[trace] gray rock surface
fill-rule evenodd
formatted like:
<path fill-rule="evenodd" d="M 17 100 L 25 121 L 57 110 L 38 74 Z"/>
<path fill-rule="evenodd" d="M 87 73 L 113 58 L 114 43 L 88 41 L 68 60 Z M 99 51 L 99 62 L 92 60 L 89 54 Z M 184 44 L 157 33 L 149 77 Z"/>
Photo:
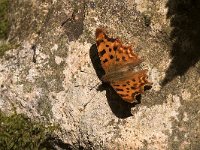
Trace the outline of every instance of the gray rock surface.
<path fill-rule="evenodd" d="M 42 1 L 38 0 L 24 1 L 11 2 L 10 11 L 11 30 L 9 36 L 9 41 L 21 45 L 17 48 L 7 51 L 4 57 L 0 58 L 0 109 L 11 114 L 14 108 L 19 113 L 24 113 L 32 118 L 59 124 L 61 128 L 60 132 L 56 133 L 63 142 L 71 145 L 73 149 L 146 149 L 150 150 L 161 149 L 189 149 L 196 150 L 200 148 L 200 64 L 199 60 L 200 38 L 200 23 L 197 19 L 200 13 L 199 2 L 194 3 L 190 0 L 186 1 L 181 0 L 126 0 L 122 1 L 112 0 L 108 1 L 102 0 L 97 1 L 93 0 L 82 1 L 66 0 Z M 135 50 L 144 60 L 141 67 L 149 70 L 150 79 L 153 83 L 153 87 L 142 96 L 141 103 L 135 106 L 122 101 L 109 87 L 102 86 L 99 77 L 101 73 L 96 52 L 94 32 L 96 28 L 101 26 L 105 27 L 112 37 L 120 37 L 124 43 L 133 45 Z"/>

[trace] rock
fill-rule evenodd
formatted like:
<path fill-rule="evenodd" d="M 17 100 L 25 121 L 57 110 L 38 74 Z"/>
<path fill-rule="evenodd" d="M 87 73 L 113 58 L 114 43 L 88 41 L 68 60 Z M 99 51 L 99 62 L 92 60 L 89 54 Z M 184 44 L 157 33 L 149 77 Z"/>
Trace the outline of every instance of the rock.
<path fill-rule="evenodd" d="M 20 44 L 18 48 L 8 50 L 0 60 L 0 82 L 1 88 L 0 109 L 11 114 L 14 108 L 19 113 L 23 113 L 34 119 L 36 118 L 57 124 L 61 127 L 61 132 L 56 133 L 64 143 L 71 145 L 72 149 L 153 149 L 198 149 L 200 137 L 200 91 L 200 74 L 199 51 L 200 45 L 198 41 L 200 23 L 198 19 L 200 2 L 194 3 L 175 0 L 131 1 L 132 0 L 118 1 L 113 0 L 107 1 L 54 1 L 13 2 L 10 7 L 11 30 L 8 41 Z M 136 105 L 127 103 L 118 98 L 112 89 L 103 85 L 98 77 L 99 72 L 94 33 L 98 26 L 103 26 L 114 37 L 120 37 L 126 45 L 133 45 L 134 49 L 144 60 L 141 67 L 149 70 L 150 79 L 153 83 L 153 88 L 142 95 L 141 103 Z M 191 59 L 186 59 L 188 54 Z"/>

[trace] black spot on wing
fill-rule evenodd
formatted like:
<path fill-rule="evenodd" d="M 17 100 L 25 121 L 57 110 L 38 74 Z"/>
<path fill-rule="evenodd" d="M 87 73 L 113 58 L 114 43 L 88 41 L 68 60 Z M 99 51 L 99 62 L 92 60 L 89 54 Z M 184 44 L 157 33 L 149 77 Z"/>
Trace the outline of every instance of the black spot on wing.
<path fill-rule="evenodd" d="M 113 47 L 114 51 L 117 51 L 117 46 L 115 46 Z"/>
<path fill-rule="evenodd" d="M 103 60 L 103 64 L 104 63 L 108 62 L 108 59 Z"/>
<path fill-rule="evenodd" d="M 134 86 L 132 86 L 131 89 L 135 90 L 137 88 Z"/>
<path fill-rule="evenodd" d="M 117 88 L 114 90 L 119 91 L 125 91 L 122 89 Z"/>
<path fill-rule="evenodd" d="M 120 59 L 118 58 L 116 58 L 116 61 L 120 61 Z"/>
<path fill-rule="evenodd" d="M 122 59 L 123 61 L 127 61 L 125 56 L 123 56 Z"/>
<path fill-rule="evenodd" d="M 106 53 L 106 50 L 104 48 L 100 53 L 99 51 L 99 56 L 103 57 L 102 56 Z"/>

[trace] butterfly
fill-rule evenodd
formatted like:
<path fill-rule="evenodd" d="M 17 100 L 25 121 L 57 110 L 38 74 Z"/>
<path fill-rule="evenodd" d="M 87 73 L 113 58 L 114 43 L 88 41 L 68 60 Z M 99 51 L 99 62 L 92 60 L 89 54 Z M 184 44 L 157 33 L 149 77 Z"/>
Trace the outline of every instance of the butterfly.
<path fill-rule="evenodd" d="M 109 38 L 106 34 L 105 30 L 101 28 L 97 28 L 96 31 L 96 45 L 98 50 L 98 54 L 101 62 L 101 65 L 105 72 L 105 75 L 101 78 L 102 82 L 104 82 L 109 83 L 116 92 L 124 101 L 132 103 L 137 102 L 137 97 L 139 96 L 140 97 L 142 93 L 146 90 L 150 89 L 152 84 L 152 83 L 148 81 L 147 70 L 141 70 L 133 72 L 142 61 L 138 56 L 137 54 L 133 53 L 131 46 L 124 46 L 121 41 L 117 38 L 116 39 L 112 38 Z"/>

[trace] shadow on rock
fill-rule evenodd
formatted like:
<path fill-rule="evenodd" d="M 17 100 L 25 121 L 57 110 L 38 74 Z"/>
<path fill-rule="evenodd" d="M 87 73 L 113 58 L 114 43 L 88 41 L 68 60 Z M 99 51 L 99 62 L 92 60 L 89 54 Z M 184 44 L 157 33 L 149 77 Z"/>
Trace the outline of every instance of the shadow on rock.
<path fill-rule="evenodd" d="M 200 57 L 200 5 L 200 1 L 196 0 L 168 0 L 167 7 L 168 7 L 168 11 L 167 18 L 171 18 L 171 27 L 173 27 L 173 29 L 170 36 L 173 42 L 172 49 L 170 54 L 172 58 L 171 64 L 170 65 L 166 73 L 165 79 L 161 82 L 163 86 L 174 79 L 175 77 L 184 75 L 188 70 L 189 68 L 193 66 L 199 61 Z"/>
<path fill-rule="evenodd" d="M 131 108 L 135 106 L 136 104 L 140 103 L 140 99 L 138 103 L 135 103 L 131 104 L 124 101 L 121 98 L 114 90 L 109 84 L 103 83 L 103 84 L 99 86 L 97 90 L 101 91 L 106 90 L 106 95 L 108 102 L 109 105 L 113 113 L 119 118 L 126 118 L 132 116 L 131 112 Z M 101 68 L 101 63 L 99 58 L 97 49 L 96 44 L 93 44 L 90 49 L 90 58 L 92 62 L 94 68 L 99 79 L 103 78 L 102 77 L 105 73 L 102 67 Z"/>

